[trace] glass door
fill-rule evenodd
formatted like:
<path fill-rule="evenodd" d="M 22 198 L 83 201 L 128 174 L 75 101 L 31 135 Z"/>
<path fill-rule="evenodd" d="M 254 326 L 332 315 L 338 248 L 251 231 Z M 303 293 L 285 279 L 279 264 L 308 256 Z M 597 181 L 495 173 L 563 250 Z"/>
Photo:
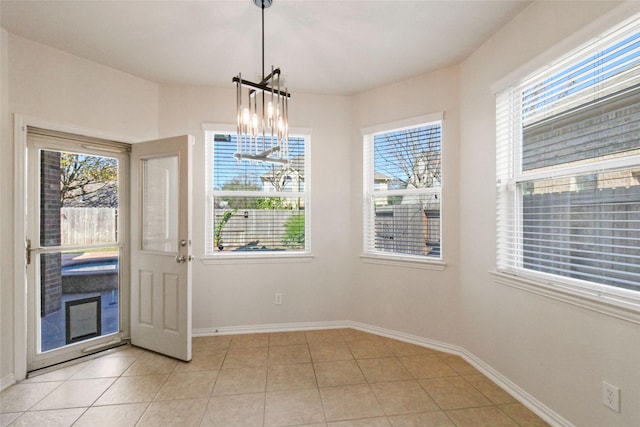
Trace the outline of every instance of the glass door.
<path fill-rule="evenodd" d="M 82 356 L 120 342 L 120 333 L 123 329 L 121 317 L 123 299 L 122 280 L 126 262 L 123 228 L 122 184 L 124 165 L 127 161 L 125 149 L 101 147 L 75 141 L 38 135 L 28 135 L 30 178 L 28 214 L 29 234 L 27 245 L 29 314 L 28 325 L 28 370 L 30 371 Z"/>

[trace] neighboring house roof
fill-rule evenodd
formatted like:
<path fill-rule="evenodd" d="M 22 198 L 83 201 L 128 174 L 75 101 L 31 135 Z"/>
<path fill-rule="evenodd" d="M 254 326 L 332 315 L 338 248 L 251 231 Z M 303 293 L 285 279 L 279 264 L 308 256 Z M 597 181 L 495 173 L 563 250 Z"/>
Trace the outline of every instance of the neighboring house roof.
<path fill-rule="evenodd" d="M 68 198 L 63 201 L 63 207 L 90 207 L 113 208 L 118 208 L 118 188 L 117 183 L 113 182 L 105 184 L 95 184 L 86 186 L 84 195 L 81 191 L 76 191 L 72 198 Z"/>
<path fill-rule="evenodd" d="M 379 172 L 375 171 L 374 172 L 374 182 L 388 182 L 392 180 L 391 178 Z"/>

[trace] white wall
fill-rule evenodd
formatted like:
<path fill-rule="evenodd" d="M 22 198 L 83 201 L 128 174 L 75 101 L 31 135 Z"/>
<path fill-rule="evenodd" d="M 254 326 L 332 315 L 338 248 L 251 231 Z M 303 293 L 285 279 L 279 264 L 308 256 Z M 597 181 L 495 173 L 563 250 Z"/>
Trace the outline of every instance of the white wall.
<path fill-rule="evenodd" d="M 158 85 L 139 78 L 10 34 L 9 39 L 9 60 L 10 112 L 30 115 L 61 123 L 72 124 L 109 133 L 118 134 L 135 139 L 149 139 L 157 137 L 158 109 Z"/>
<path fill-rule="evenodd" d="M 14 225 L 17 220 L 13 214 L 14 180 L 14 161 L 15 153 L 13 147 L 13 114 L 18 113 L 61 124 L 73 125 L 107 134 L 121 135 L 131 140 L 156 138 L 158 130 L 158 85 L 141 79 L 27 40 L 8 33 L 2 30 L 1 70 L 1 96 L 0 169 L 2 173 L 0 188 L 0 218 L 2 222 L 0 250 L 6 256 L 0 257 L 1 269 L 0 282 L 2 331 L 0 338 L 0 384 L 10 379 L 14 370 L 14 281 L 21 279 L 13 277 L 13 247 L 16 240 L 20 241 L 25 237 L 15 234 Z"/>
<path fill-rule="evenodd" d="M 0 250 L 4 252 L 11 249 L 12 229 L 11 215 L 12 207 L 12 196 L 11 179 L 6 178 L 12 176 L 13 153 L 11 139 L 12 135 L 8 111 L 9 96 L 8 77 L 8 33 L 0 28 L 0 178 L 0 229 Z M 11 300 L 13 295 L 11 287 L 12 281 L 12 269 L 13 261 L 12 257 L 0 257 L 0 390 L 5 380 L 13 371 L 13 357 L 10 352 L 13 347 L 12 318 Z"/>
<path fill-rule="evenodd" d="M 350 255 L 348 243 L 350 224 L 349 196 L 352 173 L 350 169 L 350 101 L 347 97 L 292 94 L 290 120 L 291 128 L 307 128 L 311 130 L 311 237 L 313 258 L 310 262 L 286 263 L 280 262 L 260 263 L 204 264 L 201 259 L 204 254 L 205 217 L 205 153 L 203 123 L 232 124 L 235 117 L 235 89 L 230 80 L 229 88 L 218 88 L 175 86 L 162 86 L 160 100 L 160 133 L 164 135 L 191 134 L 197 138 L 194 153 L 194 228 L 194 253 L 197 257 L 193 266 L 193 327 L 195 332 L 249 325 L 273 325 L 286 323 L 340 321 L 347 319 L 351 271 Z M 275 292 L 283 293 L 283 305 L 274 305 Z"/>
<path fill-rule="evenodd" d="M 538 56 L 565 44 L 564 40 L 592 22 L 599 19 L 617 5 L 612 2 L 542 2 L 533 4 L 461 64 L 460 197 L 461 275 L 459 299 L 462 331 L 461 343 L 468 350 L 576 426 L 640 426 L 640 375 L 640 326 L 495 283 L 490 273 L 495 267 L 495 105 L 491 86 Z M 622 414 L 617 414 L 601 405 L 601 383 L 603 379 L 622 388 Z"/>
<path fill-rule="evenodd" d="M 458 305 L 459 237 L 458 227 L 459 217 L 458 180 L 459 170 L 459 71 L 457 67 L 451 67 L 354 96 L 351 157 L 352 183 L 351 187 L 352 257 L 354 266 L 352 304 L 350 315 L 352 320 L 448 343 L 459 343 L 457 309 Z M 362 186 L 363 140 L 360 129 L 438 112 L 445 113 L 442 128 L 443 181 L 442 196 L 442 248 L 444 261 L 447 265 L 444 271 L 438 271 L 363 263 L 358 256 L 362 253 L 362 237 L 363 199 Z"/>

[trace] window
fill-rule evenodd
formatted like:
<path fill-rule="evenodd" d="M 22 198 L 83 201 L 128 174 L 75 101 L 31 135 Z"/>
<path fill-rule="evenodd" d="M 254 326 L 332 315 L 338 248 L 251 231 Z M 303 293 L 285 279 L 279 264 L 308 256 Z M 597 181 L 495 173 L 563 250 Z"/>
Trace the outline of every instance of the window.
<path fill-rule="evenodd" d="M 421 124 L 399 127 L 389 126 L 386 130 L 365 132 L 364 141 L 364 193 L 365 198 L 364 241 L 364 254 L 410 257 L 417 259 L 441 259 L 441 229 L 440 224 L 442 176 L 441 171 L 441 115 L 436 116 L 421 119 Z"/>
<path fill-rule="evenodd" d="M 497 271 L 515 274 L 558 289 L 572 290 L 597 296 L 630 298 L 637 304 L 640 299 L 640 202 L 640 23 L 637 18 L 613 30 L 497 96 Z"/>
<path fill-rule="evenodd" d="M 310 251 L 308 235 L 309 181 L 308 136 L 289 138 L 290 163 L 239 161 L 233 157 L 238 145 L 235 133 L 206 130 L 205 135 L 207 150 L 207 192 L 208 198 L 206 254 L 211 256 L 285 254 L 304 254 Z"/>

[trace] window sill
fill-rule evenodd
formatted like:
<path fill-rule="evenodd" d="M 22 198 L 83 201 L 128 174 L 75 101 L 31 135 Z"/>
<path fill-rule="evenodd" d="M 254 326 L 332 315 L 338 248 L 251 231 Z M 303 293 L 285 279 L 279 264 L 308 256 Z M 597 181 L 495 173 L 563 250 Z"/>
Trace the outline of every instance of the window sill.
<path fill-rule="evenodd" d="M 360 257 L 363 263 L 375 264 L 399 267 L 424 269 L 429 270 L 443 271 L 446 267 L 446 263 L 440 260 L 432 259 L 420 259 L 416 257 L 387 256 L 383 255 L 362 254 Z"/>
<path fill-rule="evenodd" d="M 233 264 L 265 264 L 288 263 L 309 263 L 313 261 L 314 255 L 310 253 L 304 253 L 300 254 L 230 254 L 211 256 L 205 256 L 200 259 L 203 264 L 208 265 Z"/>
<path fill-rule="evenodd" d="M 627 298 L 610 293 L 576 287 L 558 282 L 552 282 L 495 271 L 491 271 L 496 283 L 519 289 L 531 293 L 569 304 L 635 324 L 640 324 L 640 305 L 637 299 Z"/>

